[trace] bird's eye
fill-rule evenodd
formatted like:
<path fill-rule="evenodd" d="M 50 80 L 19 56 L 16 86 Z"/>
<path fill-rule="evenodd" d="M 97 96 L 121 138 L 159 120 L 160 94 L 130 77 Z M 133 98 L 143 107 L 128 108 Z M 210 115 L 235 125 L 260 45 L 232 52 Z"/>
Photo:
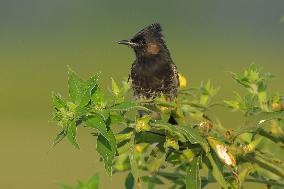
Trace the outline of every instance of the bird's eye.
<path fill-rule="evenodd" d="M 147 43 L 146 42 L 144 38 L 145 37 L 139 37 L 141 36 L 135 38 L 131 41 L 139 45 L 143 45 Z"/>
<path fill-rule="evenodd" d="M 146 44 L 146 42 L 144 38 L 142 38 L 139 40 L 139 44 L 143 44 L 142 45 Z"/>

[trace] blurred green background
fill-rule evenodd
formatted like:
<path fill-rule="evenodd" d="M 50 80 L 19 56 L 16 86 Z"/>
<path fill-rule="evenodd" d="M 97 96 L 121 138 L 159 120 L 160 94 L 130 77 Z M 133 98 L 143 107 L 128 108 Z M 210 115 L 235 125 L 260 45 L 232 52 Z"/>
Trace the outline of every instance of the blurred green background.
<path fill-rule="evenodd" d="M 232 98 L 232 91 L 239 89 L 226 71 L 240 72 L 252 62 L 277 75 L 271 84 L 270 90 L 283 91 L 284 69 L 284 23 L 279 22 L 284 13 L 284 0 L 278 0 L 234 0 L 206 0 L 196 1 L 174 0 L 154 1 L 146 0 L 142 1 L 128 0 L 123 1 L 109 0 L 0 0 L 0 7 L 0 110 L 0 188 L 13 189 L 22 188 L 34 189 L 38 188 L 45 189 L 57 188 L 55 182 L 74 183 L 78 179 L 85 180 L 95 172 L 99 172 L 101 176 L 101 189 L 112 188 L 123 189 L 123 175 L 116 175 L 110 178 L 106 176 L 95 150 L 95 139 L 84 129 L 80 129 L 78 139 L 81 146 L 81 151 L 76 150 L 65 141 L 52 150 L 51 145 L 54 136 L 59 130 L 54 123 L 49 122 L 52 110 L 51 105 L 51 92 L 56 91 L 66 95 L 67 91 L 67 82 L 66 65 L 70 65 L 75 70 L 86 78 L 99 71 L 103 72 L 101 83 L 108 87 L 112 77 L 119 81 L 128 75 L 134 56 L 130 49 L 116 44 L 118 40 L 130 37 L 145 26 L 154 22 L 160 22 L 163 27 L 165 37 L 173 58 L 180 72 L 187 77 L 190 86 L 197 86 L 202 81 L 211 79 L 215 85 L 222 87 L 217 99 Z M 235 114 L 218 110 L 220 116 L 226 127 L 230 128 L 237 125 L 236 121 L 230 123 L 231 118 L 238 119 Z M 247 185 L 247 189 L 253 185 Z"/>

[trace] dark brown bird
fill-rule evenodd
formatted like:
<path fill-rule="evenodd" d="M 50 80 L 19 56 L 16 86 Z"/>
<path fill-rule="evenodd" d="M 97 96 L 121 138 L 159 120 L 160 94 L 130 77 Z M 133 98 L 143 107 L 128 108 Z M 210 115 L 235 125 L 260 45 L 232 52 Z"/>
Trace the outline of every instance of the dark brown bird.
<path fill-rule="evenodd" d="M 177 69 L 171 58 L 170 53 L 167 47 L 163 38 L 161 24 L 155 23 L 143 29 L 131 38 L 132 39 L 119 41 L 119 44 L 123 44 L 127 45 L 133 49 L 136 55 L 136 59 L 132 65 L 130 77 L 132 83 L 132 87 L 135 99 L 141 98 L 148 99 L 152 99 L 158 97 L 163 94 L 172 101 L 176 96 L 179 85 L 179 81 Z"/>

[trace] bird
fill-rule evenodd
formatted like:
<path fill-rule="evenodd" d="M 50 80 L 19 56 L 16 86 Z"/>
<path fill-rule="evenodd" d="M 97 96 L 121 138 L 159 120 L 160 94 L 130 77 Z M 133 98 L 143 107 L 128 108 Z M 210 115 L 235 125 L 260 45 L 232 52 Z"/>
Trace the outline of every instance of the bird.
<path fill-rule="evenodd" d="M 136 58 L 134 62 L 131 67 L 131 72 L 129 78 L 131 81 L 131 87 L 133 91 L 133 95 L 135 100 L 139 99 L 143 99 L 152 100 L 161 96 L 162 94 L 168 100 L 172 101 L 176 98 L 178 89 L 180 84 L 179 81 L 179 76 L 177 68 L 172 59 L 169 51 L 166 45 L 162 31 L 162 26 L 158 23 L 154 23 L 146 27 L 141 30 L 131 38 L 126 40 L 122 40 L 117 43 L 122 44 L 129 46 L 135 51 Z M 171 114 L 168 122 L 175 125 L 177 123 Z"/>
<path fill-rule="evenodd" d="M 177 68 L 172 59 L 163 37 L 161 24 L 157 23 L 153 23 L 140 31 L 136 34 L 130 39 L 120 41 L 117 43 L 126 45 L 130 47 L 134 50 L 136 57 L 134 62 L 131 67 L 131 72 L 129 76 L 135 100 L 136 99 L 154 99 L 163 95 L 169 100 L 174 100 L 177 95 L 177 93 L 179 86 L 179 76 Z"/>

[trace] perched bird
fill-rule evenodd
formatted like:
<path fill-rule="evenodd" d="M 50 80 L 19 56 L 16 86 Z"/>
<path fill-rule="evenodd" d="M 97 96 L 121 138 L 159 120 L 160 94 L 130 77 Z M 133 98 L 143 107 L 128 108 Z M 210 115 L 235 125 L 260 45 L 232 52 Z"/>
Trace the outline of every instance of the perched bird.
<path fill-rule="evenodd" d="M 123 44 L 127 45 L 133 49 L 136 55 L 136 59 L 132 65 L 130 77 L 132 83 L 132 87 L 135 99 L 143 98 L 144 99 L 153 99 L 160 96 L 164 94 L 167 99 L 172 100 L 176 97 L 179 84 L 179 78 L 177 69 L 171 58 L 170 53 L 167 47 L 163 38 L 162 31 L 160 24 L 156 23 L 150 25 L 143 29 L 131 38 L 132 39 L 119 41 L 119 44 Z"/>

